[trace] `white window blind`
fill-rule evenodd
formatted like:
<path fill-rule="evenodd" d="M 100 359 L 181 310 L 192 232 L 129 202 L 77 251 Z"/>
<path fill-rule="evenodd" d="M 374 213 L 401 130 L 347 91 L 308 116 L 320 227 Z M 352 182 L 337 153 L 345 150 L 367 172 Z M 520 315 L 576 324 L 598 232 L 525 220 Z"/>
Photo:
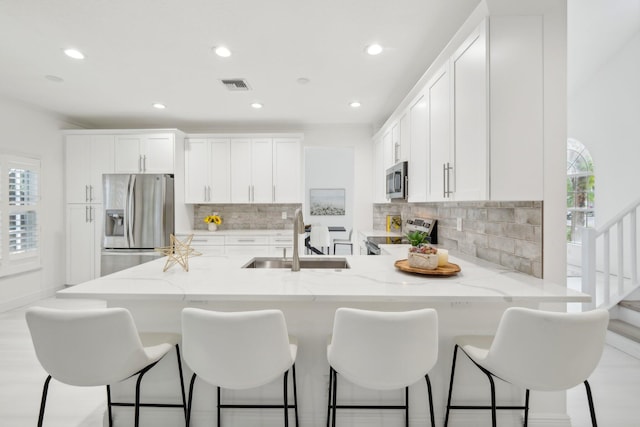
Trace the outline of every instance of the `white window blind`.
<path fill-rule="evenodd" d="M 0 154 L 0 253 L 0 275 L 13 274 L 30 270 L 40 267 L 40 202 L 40 161 L 36 159 Z"/>

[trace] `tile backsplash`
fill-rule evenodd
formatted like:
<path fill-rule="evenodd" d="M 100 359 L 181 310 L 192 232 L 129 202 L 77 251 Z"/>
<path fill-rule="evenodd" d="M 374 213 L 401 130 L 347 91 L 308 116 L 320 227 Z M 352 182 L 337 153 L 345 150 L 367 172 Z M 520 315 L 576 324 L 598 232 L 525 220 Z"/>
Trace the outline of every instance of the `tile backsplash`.
<path fill-rule="evenodd" d="M 205 217 L 216 212 L 221 216 L 223 223 L 219 226 L 219 230 L 285 229 L 293 229 L 293 216 L 296 209 L 303 206 L 300 204 L 218 204 L 214 205 L 208 204 L 201 205 L 194 205 L 194 228 L 198 230 L 207 228 L 207 224 L 203 221 Z M 287 219 L 282 219 L 282 212 L 286 212 Z"/>
<path fill-rule="evenodd" d="M 438 219 L 438 245 L 510 268 L 537 277 L 542 277 L 542 221 L 543 205 L 542 201 L 523 201 L 509 202 L 487 201 L 468 202 L 406 203 L 373 204 L 373 229 L 386 229 L 386 215 L 400 215 L 404 219 L 415 217 L 434 218 Z M 462 231 L 457 231 L 457 222 L 460 217 L 462 224 Z"/>

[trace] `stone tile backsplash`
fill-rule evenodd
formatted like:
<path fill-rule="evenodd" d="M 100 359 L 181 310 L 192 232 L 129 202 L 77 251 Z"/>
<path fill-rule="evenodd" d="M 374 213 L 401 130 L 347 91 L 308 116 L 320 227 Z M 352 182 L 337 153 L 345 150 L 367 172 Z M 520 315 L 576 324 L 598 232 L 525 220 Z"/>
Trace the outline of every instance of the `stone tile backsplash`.
<path fill-rule="evenodd" d="M 539 278 L 542 277 L 542 219 L 543 205 L 542 201 L 499 202 L 495 201 L 471 202 L 406 203 L 373 204 L 373 229 L 386 229 L 386 215 L 401 215 L 403 219 L 415 217 L 438 218 L 438 245 L 456 251 L 495 263 Z M 457 218 L 462 218 L 462 231 L 457 231 Z"/>
<path fill-rule="evenodd" d="M 194 206 L 194 228 L 198 230 L 207 228 L 207 224 L 203 221 L 206 216 L 211 215 L 215 212 L 219 214 L 223 221 L 219 228 L 221 230 L 284 229 L 293 229 L 293 216 L 296 209 L 301 207 L 301 204 L 218 204 L 216 205 L 206 204 Z M 282 220 L 282 212 L 287 212 L 287 218 Z"/>

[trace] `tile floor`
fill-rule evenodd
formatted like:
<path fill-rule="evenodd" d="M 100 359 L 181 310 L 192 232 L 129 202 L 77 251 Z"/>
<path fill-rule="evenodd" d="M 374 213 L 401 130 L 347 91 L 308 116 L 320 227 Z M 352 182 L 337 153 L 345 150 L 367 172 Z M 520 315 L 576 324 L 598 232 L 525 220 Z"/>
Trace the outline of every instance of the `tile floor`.
<path fill-rule="evenodd" d="M 24 318 L 24 308 L 0 314 L 0 426 L 21 427 L 34 427 L 36 423 L 42 385 L 46 375 L 38 363 L 33 350 Z M 640 361 L 607 345 L 600 364 L 590 379 L 594 395 L 599 426 L 631 427 L 640 426 Z M 76 388 L 52 382 L 46 414 L 46 427 L 92 427 L 101 426 L 106 400 L 104 388 Z M 584 387 L 580 386 L 568 392 L 568 411 L 574 427 L 591 426 Z M 96 301 L 42 300 L 37 305 L 86 307 L 102 305 Z"/>

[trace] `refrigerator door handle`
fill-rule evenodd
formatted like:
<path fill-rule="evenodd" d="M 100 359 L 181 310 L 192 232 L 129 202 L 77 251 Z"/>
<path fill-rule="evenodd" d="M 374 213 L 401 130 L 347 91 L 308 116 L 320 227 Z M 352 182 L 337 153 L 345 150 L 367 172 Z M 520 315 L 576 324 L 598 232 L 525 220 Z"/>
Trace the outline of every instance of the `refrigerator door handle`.
<path fill-rule="evenodd" d="M 134 223 L 134 197 L 135 175 L 129 175 L 129 181 L 127 190 L 126 207 L 126 217 L 128 218 L 127 231 L 126 230 L 128 247 L 134 247 L 133 237 Z"/>

